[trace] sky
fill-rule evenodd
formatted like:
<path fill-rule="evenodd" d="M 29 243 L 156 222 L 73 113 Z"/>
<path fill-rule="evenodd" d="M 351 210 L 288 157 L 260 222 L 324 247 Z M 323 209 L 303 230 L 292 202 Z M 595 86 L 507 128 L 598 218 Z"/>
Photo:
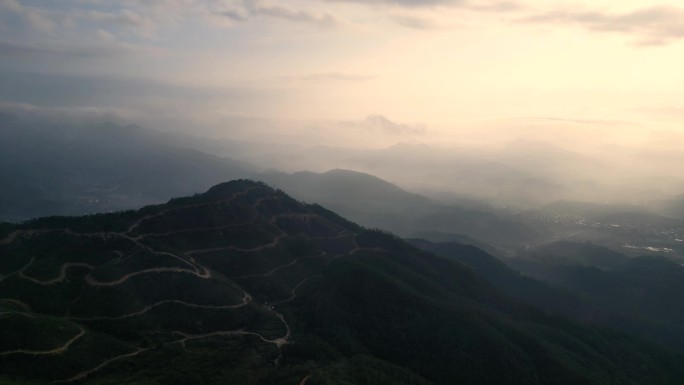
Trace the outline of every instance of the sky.
<path fill-rule="evenodd" d="M 318 127 L 328 121 L 327 130 L 351 132 L 362 143 L 365 129 L 387 138 L 383 143 L 400 140 L 435 141 L 474 138 L 485 140 L 490 134 L 512 139 L 522 135 L 580 141 L 651 143 L 664 146 L 680 141 L 684 114 L 684 8 L 675 3 L 632 0 L 559 1 L 419 0 L 118 0 L 0 0 L 0 108 L 4 110 L 101 119 L 113 117 L 147 125 L 189 127 L 218 135 L 243 135 L 235 122 L 253 121 L 286 122 L 277 128 L 293 135 L 299 126 Z"/>

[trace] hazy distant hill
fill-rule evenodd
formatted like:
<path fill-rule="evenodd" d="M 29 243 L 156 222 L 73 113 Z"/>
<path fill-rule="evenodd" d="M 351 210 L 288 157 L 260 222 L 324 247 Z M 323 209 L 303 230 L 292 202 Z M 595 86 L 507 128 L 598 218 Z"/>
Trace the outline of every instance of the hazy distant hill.
<path fill-rule="evenodd" d="M 648 212 L 648 207 L 642 206 L 619 204 L 609 204 L 592 202 L 576 201 L 556 201 L 538 208 L 544 213 L 556 215 L 566 215 L 584 218 L 594 219 L 596 217 L 602 217 L 616 214 L 627 213 L 644 213 Z"/>
<path fill-rule="evenodd" d="M 538 307 L 545 311 L 596 325 L 639 335 L 647 339 L 653 339 L 680 349 L 684 348 L 684 330 L 680 326 L 682 321 L 681 302 L 677 295 L 667 294 L 681 290 L 682 269 L 668 261 L 648 258 L 629 258 L 609 249 L 584 243 L 558 242 L 531 250 L 524 258 L 504 258 L 500 260 L 474 247 L 452 242 L 433 243 L 423 240 L 410 240 L 412 244 L 441 256 L 461 262 L 480 274 L 500 290 L 514 298 Z"/>
<path fill-rule="evenodd" d="M 519 258 L 534 261 L 557 264 L 588 266 L 609 269 L 615 268 L 625 264 L 629 258 L 623 254 L 607 248 L 590 243 L 582 243 L 566 241 L 558 241 L 532 248 L 524 252 Z"/>
<path fill-rule="evenodd" d="M 684 289 L 684 266 L 662 257 L 627 257 L 614 251 L 590 244 L 581 243 L 559 242 L 533 250 L 518 258 L 506 259 L 506 263 L 529 276 L 570 291 L 579 296 L 589 298 L 604 309 L 642 322 L 640 331 L 651 335 L 655 338 L 684 347 L 684 300 L 680 294 Z"/>
<path fill-rule="evenodd" d="M 401 181 L 405 186 L 455 192 L 463 194 L 471 194 L 485 200 L 521 205 L 535 205 L 565 196 L 571 189 L 566 185 L 550 177 L 555 174 L 548 172 L 539 172 L 540 168 L 535 164 L 533 168 L 523 161 L 523 157 L 518 151 L 511 157 L 506 152 L 484 153 L 466 148 L 443 149 L 421 144 L 398 143 L 397 145 L 362 156 L 353 159 L 353 163 L 365 170 L 392 180 Z M 536 153 L 530 152 L 525 154 L 526 160 L 534 160 Z M 551 164 L 551 160 L 547 160 L 546 169 Z M 513 149 L 519 144 L 512 144 Z"/>
<path fill-rule="evenodd" d="M 427 242 L 429 240 L 428 244 L 432 244 L 433 241 L 436 244 L 451 244 L 463 246 L 473 246 L 478 249 L 498 258 L 501 254 L 501 250 L 497 249 L 490 245 L 465 235 L 450 233 L 445 233 L 437 231 L 418 231 L 413 234 L 414 239 Z"/>
<path fill-rule="evenodd" d="M 679 195 L 669 199 L 649 202 L 649 206 L 655 210 L 665 215 L 677 218 L 684 218 L 684 195 Z"/>
<path fill-rule="evenodd" d="M 484 204 L 472 205 L 444 204 L 422 196 L 410 193 L 386 181 L 371 175 L 353 171 L 337 169 L 324 173 L 301 172 L 292 174 L 278 173 L 266 174 L 260 177 L 269 183 L 280 188 L 300 200 L 319 203 L 365 226 L 386 229 L 403 236 L 422 236 L 439 233 L 461 234 L 473 238 L 478 241 L 496 245 L 518 245 L 544 236 L 543 231 L 535 230 L 509 216 L 500 215 L 492 207 L 489 212 L 483 208 Z"/>
<path fill-rule="evenodd" d="M 190 194 L 202 191 L 222 180 L 248 176 L 252 173 L 247 165 L 229 158 L 222 158 L 187 148 L 175 137 L 135 126 L 119 126 L 112 124 L 84 125 L 51 124 L 39 121 L 29 121 L 3 114 L 0 122 L 0 220 L 22 220 L 36 216 L 90 213 L 140 207 L 145 204 L 162 202 L 174 196 Z"/>
<path fill-rule="evenodd" d="M 273 184 L 307 201 L 319 201 L 328 203 L 353 205 L 360 209 L 366 208 L 372 210 L 388 209 L 395 210 L 405 210 L 413 208 L 432 207 L 440 206 L 438 203 L 419 195 L 407 192 L 393 184 L 372 175 L 349 170 L 335 169 L 324 173 L 300 172 L 291 174 L 279 173 L 267 174 L 263 177 Z"/>
<path fill-rule="evenodd" d="M 457 261 L 471 268 L 497 288 L 511 297 L 540 308 L 552 314 L 557 314 L 588 322 L 605 325 L 614 320 L 614 315 L 599 306 L 591 301 L 573 294 L 569 291 L 554 287 L 547 283 L 528 277 L 515 270 L 496 257 L 474 246 L 451 241 L 445 242 L 431 242 L 420 239 L 413 239 L 409 242 L 422 249 L 451 260 Z"/>
<path fill-rule="evenodd" d="M 48 217 L 20 225 L 0 225 L 0 330 L 13 332 L 0 334 L 0 382 L 40 384 L 51 381 L 88 384 L 258 384 L 347 384 L 680 384 L 684 379 L 682 356 L 652 344 L 548 315 L 509 299 L 464 265 L 420 250 L 389 234 L 362 229 L 318 205 L 303 205 L 283 194 L 255 182 L 236 181 L 212 187 L 207 193 L 133 211 L 72 218 Z"/>

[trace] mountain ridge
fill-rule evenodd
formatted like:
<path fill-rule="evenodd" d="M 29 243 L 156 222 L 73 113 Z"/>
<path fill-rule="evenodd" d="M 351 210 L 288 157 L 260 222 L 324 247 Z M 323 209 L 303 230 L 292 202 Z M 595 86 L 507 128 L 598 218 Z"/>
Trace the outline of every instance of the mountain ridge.
<path fill-rule="evenodd" d="M 385 232 L 361 228 L 319 205 L 305 205 L 262 183 L 240 180 L 220 184 L 200 194 L 137 210 L 80 217 L 46 217 L 15 225 L 3 225 L 0 244 L 0 325 L 18 332 L 0 337 L 0 381 L 46 383 L 112 384 L 116 383 L 167 384 L 197 382 L 212 384 L 287 384 L 306 379 L 309 385 L 336 382 L 443 384 L 449 383 L 484 384 L 600 383 L 608 379 L 634 385 L 649 377 L 662 384 L 676 383 L 684 374 L 674 363 L 679 362 L 677 353 L 626 336 L 593 329 L 568 321 L 548 317 L 533 308 L 512 301 L 471 270 L 458 263 L 426 253 Z M 648 370 L 642 369 L 635 362 L 648 362 Z M 50 330 L 49 337 L 34 330 Z"/>

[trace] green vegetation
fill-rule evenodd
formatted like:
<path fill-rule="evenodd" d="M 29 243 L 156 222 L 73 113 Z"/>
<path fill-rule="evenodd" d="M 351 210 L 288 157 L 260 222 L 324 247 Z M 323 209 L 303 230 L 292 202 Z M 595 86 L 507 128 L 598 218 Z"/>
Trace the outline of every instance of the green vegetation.
<path fill-rule="evenodd" d="M 305 205 L 261 183 L 241 180 L 216 186 L 202 194 L 139 210 L 76 218 L 53 217 L 0 228 L 0 328 L 13 331 L 0 339 L 0 383 L 45 383 L 57 380 L 86 384 L 296 384 L 305 379 L 307 384 L 681 384 L 684 380 L 680 354 L 630 336 L 547 315 L 504 294 L 464 260 L 436 256 L 381 230 L 366 230 L 317 205 Z M 476 265 L 479 249 L 451 249 Z M 507 276 L 506 268 L 490 261 L 488 274 Z M 543 287 L 530 283 L 520 294 Z"/>
<path fill-rule="evenodd" d="M 678 264 L 664 258 L 650 257 L 622 258 L 622 264 L 608 264 L 602 263 L 614 253 L 610 252 L 599 258 L 595 254 L 596 248 L 590 248 L 588 253 L 581 258 L 582 261 L 597 261 L 589 264 L 578 262 L 572 263 L 550 251 L 542 258 L 529 259 L 525 258 L 510 260 L 510 264 L 527 275 L 561 288 L 586 301 L 590 301 L 598 308 L 616 315 L 611 320 L 613 326 L 629 332 L 645 336 L 656 341 L 681 349 L 684 344 L 684 300 L 677 293 L 684 291 L 684 268 Z"/>

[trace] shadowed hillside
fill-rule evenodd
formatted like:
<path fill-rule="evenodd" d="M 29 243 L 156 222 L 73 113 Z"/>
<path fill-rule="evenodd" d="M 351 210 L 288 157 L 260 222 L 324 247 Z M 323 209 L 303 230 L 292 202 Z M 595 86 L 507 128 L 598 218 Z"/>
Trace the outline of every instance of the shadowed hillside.
<path fill-rule="evenodd" d="M 262 184 L 241 180 L 215 186 L 205 193 L 134 211 L 79 217 L 47 217 L 19 225 L 0 225 L 0 322 L 3 330 L 14 330 L 0 338 L 0 382 L 20 383 L 153 384 L 327 384 L 336 383 L 393 384 L 680 384 L 684 379 L 680 356 L 666 349 L 619 334 L 552 317 L 511 300 L 463 265 L 419 250 L 390 234 L 362 228 L 317 205 L 305 205 Z"/>
<path fill-rule="evenodd" d="M 462 234 L 479 241 L 507 248 L 549 236 L 542 231 L 534 229 L 512 217 L 485 204 L 465 201 L 458 204 L 447 204 L 408 192 L 387 181 L 371 175 L 353 171 L 336 169 L 323 173 L 301 172 L 292 174 L 276 173 L 264 175 L 265 180 L 299 199 L 309 202 L 317 202 L 365 226 L 386 229 L 405 237 L 432 235 L 438 233 Z"/>
<path fill-rule="evenodd" d="M 684 288 L 684 269 L 680 264 L 661 256 L 628 257 L 615 251 L 588 243 L 556 242 L 533 249 L 518 257 L 505 260 L 508 264 L 526 275 L 571 292 L 578 297 L 589 299 L 605 310 L 637 321 L 628 326 L 631 330 L 647 334 L 653 338 L 680 348 L 684 345 L 684 329 L 681 325 L 684 320 L 684 302 L 679 294 Z"/>

